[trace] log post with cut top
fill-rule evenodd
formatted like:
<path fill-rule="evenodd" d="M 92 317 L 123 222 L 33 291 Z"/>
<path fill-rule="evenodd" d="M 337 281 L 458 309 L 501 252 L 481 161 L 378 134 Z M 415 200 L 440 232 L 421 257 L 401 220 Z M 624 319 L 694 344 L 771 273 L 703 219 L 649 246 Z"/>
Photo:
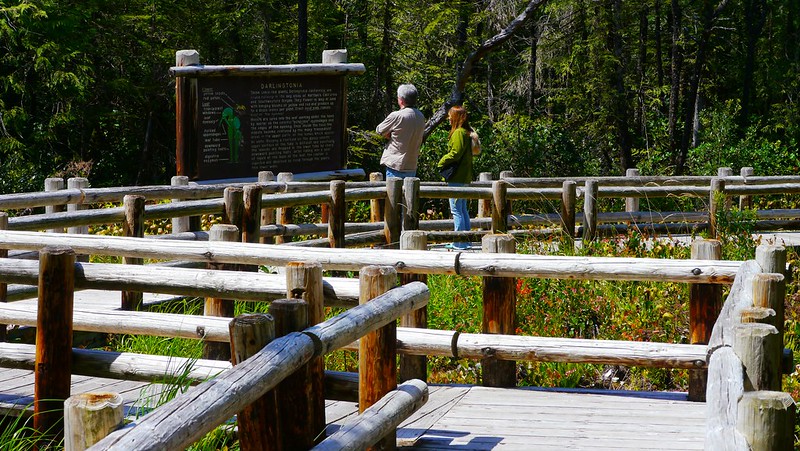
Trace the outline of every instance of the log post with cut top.
<path fill-rule="evenodd" d="M 71 379 L 73 330 L 72 326 L 76 256 L 72 249 L 67 247 L 45 247 L 39 254 L 38 306 L 36 338 L 34 402 L 34 429 L 41 438 L 57 439 L 63 435 L 63 414 L 64 402 L 70 395 Z"/>
<path fill-rule="evenodd" d="M 280 437 L 279 418 L 275 390 L 270 390 L 250 404 L 237 414 L 239 444 L 243 451 L 263 451 L 280 450 Z M 243 314 L 236 317 L 229 323 L 230 339 L 230 352 L 233 365 L 237 365 L 259 352 L 265 346 L 275 339 L 275 327 L 273 317 L 268 314 Z"/>
<path fill-rule="evenodd" d="M 233 318 L 235 313 L 233 300 L 211 297 L 205 298 L 204 311 L 204 316 L 212 316 Z M 235 242 L 239 241 L 239 231 L 236 226 L 228 224 L 214 224 L 209 231 L 209 241 L 216 241 Z M 203 358 L 217 360 L 231 360 L 230 347 L 224 343 L 206 341 L 203 345 Z M 208 269 L 215 269 L 219 270 L 228 269 L 234 265 L 226 264 L 208 263 Z"/>
<path fill-rule="evenodd" d="M 490 277 L 483 277 L 483 314 L 482 333 L 489 334 L 515 335 L 516 331 L 516 279 L 509 277 Z M 483 385 L 490 387 L 512 387 L 516 385 L 516 365 L 515 361 L 498 360 L 490 348 L 481 360 Z M 482 253 L 516 253 L 515 239 L 510 235 L 493 234 L 484 236 L 482 242 Z"/>
<path fill-rule="evenodd" d="M 427 357 L 424 355 L 416 356 L 400 354 L 399 371 L 401 381 L 406 381 L 414 379 L 418 379 L 423 381 L 427 381 Z M 426 232 L 417 230 L 402 231 L 400 250 L 427 250 L 427 236 Z M 400 327 L 409 327 L 426 329 L 428 321 L 427 305 L 426 305 L 400 318 Z M 427 283 L 427 274 L 404 274 L 401 275 L 402 285 L 415 281 L 419 281 L 423 283 Z"/>
<path fill-rule="evenodd" d="M 718 318 L 722 307 L 722 286 L 714 284 L 692 284 L 690 288 L 690 344 L 708 344 L 714 325 Z M 691 258 L 698 260 L 721 260 L 721 243 L 717 240 L 696 239 L 691 245 Z M 688 399 L 692 401 L 705 401 L 708 372 L 704 369 L 689 370 L 689 378 Z"/>
<path fill-rule="evenodd" d="M 363 413 L 367 408 L 376 403 L 385 395 L 397 387 L 396 350 L 397 344 L 396 335 L 396 322 L 393 321 L 377 330 L 366 334 L 359 341 L 359 413 Z M 397 272 L 393 267 L 385 266 L 366 266 L 360 272 L 360 293 L 359 298 L 360 304 L 364 304 L 395 287 L 397 282 Z M 375 445 L 375 449 L 392 450 L 396 447 L 396 433 L 390 433 Z"/>
<path fill-rule="evenodd" d="M 126 195 L 123 199 L 123 203 L 125 214 L 125 219 L 123 223 L 123 236 L 130 237 L 144 238 L 144 221 L 145 197 L 138 195 Z M 121 291 L 121 310 L 136 311 L 141 309 L 143 300 L 143 296 L 142 292 L 128 291 Z M 123 264 L 134 265 L 143 265 L 143 258 L 123 256 Z"/>

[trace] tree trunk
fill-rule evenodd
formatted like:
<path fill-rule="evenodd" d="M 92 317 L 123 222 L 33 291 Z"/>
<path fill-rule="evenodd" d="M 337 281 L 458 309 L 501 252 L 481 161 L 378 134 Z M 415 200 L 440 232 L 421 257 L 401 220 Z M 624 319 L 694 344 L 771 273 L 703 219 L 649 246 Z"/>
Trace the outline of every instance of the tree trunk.
<path fill-rule="evenodd" d="M 432 116 L 427 122 L 424 134 L 425 139 L 444 120 L 450 107 L 462 104 L 466 85 L 476 64 L 485 56 L 495 50 L 509 39 L 524 26 L 533 15 L 535 10 L 547 3 L 547 0 L 531 0 L 523 11 L 517 16 L 499 33 L 483 42 L 478 48 L 467 56 L 457 74 L 456 79 L 449 98 Z"/>
<path fill-rule="evenodd" d="M 746 37 L 746 55 L 744 65 L 740 118 L 739 124 L 743 133 L 749 124 L 749 120 L 751 109 L 751 103 L 756 63 L 757 42 L 762 32 L 764 26 L 766 5 L 764 0 L 746 0 L 744 3 L 745 27 Z"/>
<path fill-rule="evenodd" d="M 616 131 L 616 138 L 619 155 L 619 168 L 623 174 L 626 169 L 634 167 L 631 151 L 632 146 L 630 131 L 628 125 L 630 118 L 624 79 L 625 73 L 625 59 L 622 40 L 619 30 L 620 26 L 621 0 L 609 0 L 604 7 L 607 18 L 606 23 L 608 27 L 607 34 L 607 43 L 609 50 L 614 56 L 614 61 L 610 75 L 610 84 L 613 88 L 615 93 L 612 102 L 612 126 Z"/>
<path fill-rule="evenodd" d="M 654 20 L 655 22 L 655 33 L 654 37 L 655 41 L 655 63 L 657 78 L 657 85 L 660 89 L 664 84 L 663 55 L 662 49 L 661 16 L 661 0 L 655 0 L 655 6 L 654 4 L 655 14 Z M 663 95 L 659 94 L 662 101 L 661 103 L 663 106 L 666 102 Z"/>
<path fill-rule="evenodd" d="M 538 61 L 538 22 L 533 20 L 530 24 L 530 57 L 528 69 L 529 77 L 528 100 L 528 111 L 529 115 L 532 115 L 536 108 L 538 102 L 537 81 L 537 74 L 536 70 Z"/>
<path fill-rule="evenodd" d="M 637 85 L 638 83 L 637 93 L 636 112 L 634 116 L 636 125 L 635 130 L 638 130 L 644 137 L 646 129 L 645 88 L 645 69 L 647 61 L 647 48 L 649 20 L 648 21 L 649 11 L 649 7 L 645 4 L 640 8 L 639 15 L 639 45 L 636 72 L 637 70 Z"/>
<path fill-rule="evenodd" d="M 685 97 L 683 132 L 681 138 L 679 157 L 676 166 L 676 174 L 680 175 L 684 172 L 691 138 L 693 133 L 695 115 L 698 102 L 699 89 L 703 69 L 706 62 L 713 25 L 715 20 L 727 4 L 728 0 L 722 0 L 715 8 L 709 0 L 705 0 L 703 4 L 702 19 L 702 26 L 696 54 L 689 79 L 688 91 Z"/>
<path fill-rule="evenodd" d="M 681 17 L 682 11 L 678 0 L 671 0 L 671 11 L 670 15 L 671 29 L 670 74 L 670 93 L 668 113 L 668 123 L 669 147 L 671 156 L 677 160 L 677 155 L 679 151 L 678 124 L 678 106 L 680 98 L 680 94 L 682 63 L 682 51 L 680 43 L 681 33 Z M 680 173 L 676 166 L 675 173 Z"/>
<path fill-rule="evenodd" d="M 308 0 L 298 0 L 298 47 L 297 64 L 303 64 L 307 62 L 308 31 Z"/>

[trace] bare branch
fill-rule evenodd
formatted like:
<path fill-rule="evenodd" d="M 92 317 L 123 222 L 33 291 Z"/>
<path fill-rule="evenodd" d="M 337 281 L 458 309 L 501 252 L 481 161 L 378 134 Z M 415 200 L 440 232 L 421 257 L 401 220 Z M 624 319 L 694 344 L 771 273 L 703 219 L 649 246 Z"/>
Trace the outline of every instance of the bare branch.
<path fill-rule="evenodd" d="M 463 93 L 466 85 L 476 64 L 486 55 L 490 53 L 505 42 L 527 23 L 535 10 L 546 3 L 548 0 L 531 0 L 528 4 L 524 11 L 514 18 L 502 31 L 485 41 L 474 51 L 467 56 L 462 65 L 462 67 L 458 74 L 450 97 L 432 116 L 428 121 L 425 129 L 424 138 L 426 139 L 429 135 L 445 118 L 447 112 L 451 106 L 463 103 Z"/>

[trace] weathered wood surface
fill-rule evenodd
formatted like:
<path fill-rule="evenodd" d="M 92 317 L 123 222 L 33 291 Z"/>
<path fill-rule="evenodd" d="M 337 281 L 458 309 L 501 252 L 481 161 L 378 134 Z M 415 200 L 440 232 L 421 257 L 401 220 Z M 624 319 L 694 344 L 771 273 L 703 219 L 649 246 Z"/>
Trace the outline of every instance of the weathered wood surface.
<path fill-rule="evenodd" d="M 68 244 L 78 252 L 96 255 L 126 255 L 149 258 L 270 265 L 283 266 L 292 261 L 310 260 L 319 262 L 327 270 L 357 270 L 366 265 L 392 265 L 401 273 L 454 274 L 485 276 L 560 278 L 583 280 L 643 280 L 673 282 L 730 284 L 742 263 L 734 261 L 718 261 L 593 257 L 557 257 L 533 255 L 452 253 L 432 253 L 425 251 L 400 251 L 384 252 L 371 249 L 349 249 L 347 254 L 335 249 L 297 248 L 289 246 L 251 245 L 244 243 L 182 242 L 118 237 L 107 237 L 0 231 L 0 245 L 16 249 L 37 250 L 47 245 Z"/>
<path fill-rule="evenodd" d="M 412 283 L 396 289 L 377 297 L 367 304 L 356 307 L 332 319 L 308 329 L 301 333 L 292 333 L 274 340 L 255 355 L 211 381 L 199 385 L 189 392 L 180 395 L 128 427 L 113 433 L 94 447 L 99 450 L 104 449 L 130 450 L 141 449 L 180 449 L 189 445 L 245 407 L 250 400 L 261 396 L 314 357 L 325 353 L 385 325 L 411 310 L 425 304 L 429 294 L 426 286 L 420 283 Z"/>
<path fill-rule="evenodd" d="M 208 432 L 240 411 L 254 399 L 261 396 L 310 359 L 314 353 L 314 344 L 310 337 L 299 333 L 294 333 L 273 341 L 255 355 L 214 379 L 178 396 L 141 419 L 111 434 L 90 449 L 103 450 L 144 450 L 183 449 L 196 441 Z"/>
<path fill-rule="evenodd" d="M 788 393 L 777 391 L 755 391 L 744 393 L 738 405 L 738 428 L 747 439 L 752 451 L 770 451 L 777 450 L 788 451 L 794 449 L 794 434 L 795 424 L 796 406 L 792 396 Z"/>
<path fill-rule="evenodd" d="M 367 409 L 357 417 L 347 422 L 335 433 L 312 449 L 319 451 L 328 450 L 332 451 L 341 450 L 362 450 L 378 442 L 381 438 L 390 433 L 394 433 L 397 426 L 426 403 L 429 395 L 427 385 L 420 380 L 414 379 L 400 385 Z"/>
<path fill-rule="evenodd" d="M 761 272 L 761 268 L 756 261 L 751 260 L 743 263 L 715 324 L 709 342 L 709 349 L 713 349 L 721 346 L 733 346 L 734 329 L 735 325 L 740 321 L 742 311 L 753 306 L 753 279 L 756 273 Z"/>
<path fill-rule="evenodd" d="M 736 430 L 737 416 L 737 404 L 744 392 L 744 369 L 741 361 L 730 346 L 724 346 L 713 352 L 710 357 L 706 403 L 707 416 L 706 421 L 707 426 L 705 434 L 705 449 L 710 450 L 720 449 L 725 450 L 748 451 L 749 447 L 744 437 Z"/>
<path fill-rule="evenodd" d="M 215 77 L 235 75 L 242 76 L 267 76 L 316 75 L 359 75 L 367 71 L 363 63 L 340 63 L 338 64 L 298 64 L 276 65 L 208 65 L 186 66 L 176 66 L 169 69 L 171 75 L 175 77 Z"/>
<path fill-rule="evenodd" d="M 431 385 L 428 403 L 399 426 L 397 433 L 399 450 L 436 449 L 483 450 L 508 449 L 558 451 L 567 449 L 662 450 L 702 450 L 705 425 L 705 407 L 703 403 L 687 402 L 685 393 L 621 392 L 599 390 L 505 389 L 478 387 L 452 387 Z M 331 403 L 327 409 L 330 433 L 352 418 L 356 406 L 351 403 Z"/>
<path fill-rule="evenodd" d="M 139 409 L 152 405 L 164 389 L 164 385 L 145 382 L 131 381 L 91 377 L 82 375 L 72 375 L 70 390 L 73 395 L 83 393 L 100 390 L 118 393 L 123 397 L 126 416 L 136 415 Z M 29 414 L 32 408 L 34 388 L 33 384 L 34 378 L 33 371 L 21 369 L 5 368 L 0 368 L 0 414 L 14 416 Z"/>
<path fill-rule="evenodd" d="M 353 342 L 364 334 L 378 329 L 389 322 L 427 304 L 430 294 L 426 285 L 420 282 L 412 282 L 389 291 L 373 299 L 368 303 L 360 305 L 347 311 L 347 319 L 329 320 L 306 329 L 305 333 L 317 336 L 317 354 L 325 354 Z"/>
<path fill-rule="evenodd" d="M 398 331 L 398 352 L 402 354 L 465 358 L 478 360 L 490 354 L 502 360 L 610 364 L 629 366 L 675 368 L 698 369 L 707 367 L 707 345 L 695 345 L 607 340 L 596 340 L 505 335 L 471 334 L 453 331 L 409 328 L 400 327 Z M 357 343 L 350 343 L 343 348 L 350 350 L 357 350 Z"/>
<path fill-rule="evenodd" d="M 72 395 L 66 400 L 64 414 L 65 429 L 64 446 L 65 451 L 82 451 L 95 443 L 122 424 L 124 413 L 123 399 L 119 394 L 106 392 L 93 392 L 95 393 Z"/>
<path fill-rule="evenodd" d="M 167 267 L 152 265 L 138 267 L 109 264 L 77 263 L 75 274 L 75 289 L 91 289 L 115 291 L 128 290 L 189 296 L 205 297 L 214 296 L 240 300 L 263 301 L 285 296 L 286 292 L 285 276 L 274 274 L 227 271 L 223 273 L 211 270 Z M 339 278 L 324 278 L 323 289 L 327 306 L 351 307 L 357 305 L 358 293 L 358 283 L 357 279 Z M 7 283 L 36 285 L 38 276 L 38 263 L 34 261 L 0 259 L 0 280 Z"/>
<path fill-rule="evenodd" d="M 178 379 L 182 377 L 194 382 L 201 382 L 217 375 L 231 368 L 231 363 L 222 361 L 173 357 L 72 348 L 72 374 L 102 378 L 123 379 L 134 381 L 151 382 L 168 379 Z M 16 343 L 0 343 L 0 368 L 11 368 L 29 370 L 34 369 L 35 346 Z"/>

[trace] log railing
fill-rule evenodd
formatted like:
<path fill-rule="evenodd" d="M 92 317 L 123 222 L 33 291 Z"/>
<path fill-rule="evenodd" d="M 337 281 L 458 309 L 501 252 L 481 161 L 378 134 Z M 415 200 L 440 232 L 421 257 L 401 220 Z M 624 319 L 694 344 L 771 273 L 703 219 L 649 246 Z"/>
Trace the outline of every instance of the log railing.
<path fill-rule="evenodd" d="M 791 395 L 781 391 L 783 306 L 785 294 L 784 278 L 785 252 L 782 248 L 759 248 L 756 261 L 748 261 L 741 267 L 722 311 L 715 325 L 709 346 L 709 359 L 707 401 L 707 419 L 705 449 L 752 450 L 793 450 L 796 407 Z"/>
<path fill-rule="evenodd" d="M 266 257 L 260 250 L 273 254 L 294 248 L 283 246 L 250 246 L 240 243 L 184 243 L 180 255 L 174 254 L 163 240 L 42 234 L 23 232 L 0 232 L 0 247 L 39 249 L 43 246 L 57 244 L 61 238 L 73 243 L 78 252 L 97 253 L 102 248 L 107 255 L 155 256 L 158 252 L 149 246 L 161 245 L 161 258 L 195 259 L 201 261 L 280 264 L 286 258 L 321 261 L 326 267 L 340 269 L 356 267 L 355 259 L 391 265 L 403 272 L 414 273 L 456 273 L 498 277 L 534 277 L 630 280 L 662 280 L 714 284 L 734 282 L 730 272 L 740 271 L 749 264 L 709 260 L 686 260 L 682 261 L 608 258 L 544 258 L 526 255 L 483 254 L 472 260 L 470 254 L 453 255 L 447 252 L 435 259 L 435 254 L 423 251 L 397 251 L 389 253 L 373 250 L 350 250 L 347 257 L 328 249 L 296 249 L 292 255 Z M 401 329 L 397 337 L 402 345 L 399 352 L 417 355 L 439 355 L 470 358 L 485 358 L 487 350 L 498 360 L 528 360 L 602 363 L 699 369 L 707 365 L 705 355 L 717 345 L 681 345 L 524 337 L 501 335 L 462 334 L 451 331 L 434 331 Z M 75 263 L 76 280 L 93 280 L 100 284 L 114 280 L 109 265 Z M 32 269 L 8 265 L 0 267 L 1 281 L 31 283 Z M 251 280 L 241 279 L 227 286 L 221 285 L 216 288 L 228 296 L 243 294 L 244 290 L 235 286 L 251 284 Z M 762 258 L 761 266 L 767 270 L 784 272 L 785 256 L 783 260 Z M 146 276 L 135 271 L 146 269 L 133 267 L 128 282 L 141 289 L 157 288 L 157 284 L 143 285 L 137 280 Z M 779 288 L 764 289 L 765 298 L 775 306 L 779 305 L 773 293 L 780 292 L 782 276 L 775 277 Z M 336 347 L 352 349 L 350 342 L 355 336 L 338 337 Z M 73 325 L 95 322 L 76 310 Z M 187 286 L 175 279 L 162 284 L 177 286 L 164 289 L 172 293 Z M 145 313 L 127 312 L 132 323 L 144 323 Z M 0 316 L 0 322 L 17 323 L 24 314 Z M 213 340 L 210 327 L 194 325 L 194 337 L 201 328 L 208 333 L 204 338 Z M 725 311 L 720 321 L 742 313 Z M 638 268 L 649 266 L 647 271 L 622 270 L 618 267 Z M 761 367 L 774 369 L 780 357 Z M 319 339 L 324 352 L 334 349 Z M 432 258 L 444 268 L 432 269 Z M 768 248 L 760 248 L 759 254 L 773 252 Z M 776 376 L 772 375 L 760 378 L 774 381 Z M 771 317 L 749 313 L 747 317 Z M 735 285 L 734 294 L 743 291 Z M 33 323 L 30 312 L 26 323 Z M 198 279 L 187 273 L 186 279 Z M 237 276 L 261 276 L 246 273 Z M 559 259 L 565 260 L 566 264 L 555 263 Z M 118 284 L 117 289 L 130 288 Z"/>

